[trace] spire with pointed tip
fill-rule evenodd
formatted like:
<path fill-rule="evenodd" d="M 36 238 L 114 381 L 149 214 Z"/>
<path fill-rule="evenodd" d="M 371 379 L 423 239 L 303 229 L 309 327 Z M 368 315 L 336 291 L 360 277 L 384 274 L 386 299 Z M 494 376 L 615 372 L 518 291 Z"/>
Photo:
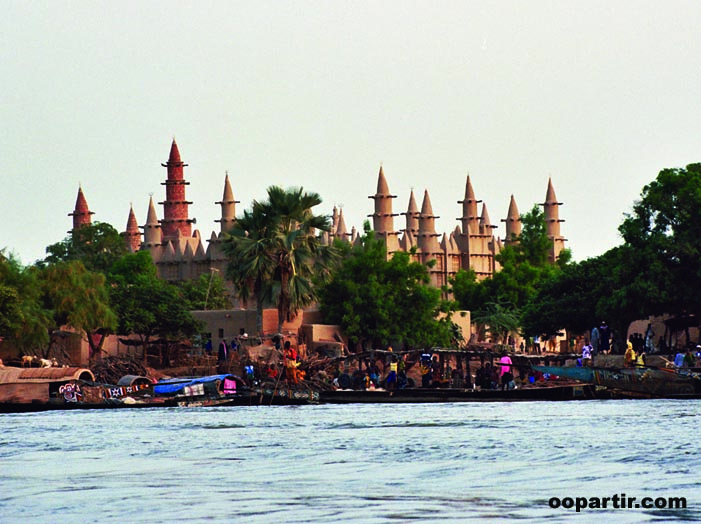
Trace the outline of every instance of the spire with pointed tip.
<path fill-rule="evenodd" d="M 69 233 L 80 228 L 91 224 L 91 216 L 95 212 L 90 211 L 81 186 L 79 186 L 75 207 L 73 212 L 67 215 L 73 217 L 73 229 Z"/>
<path fill-rule="evenodd" d="M 121 233 L 128 248 L 131 253 L 138 251 L 141 245 L 141 234 L 132 205 L 131 205 L 125 232 Z"/>
<path fill-rule="evenodd" d="M 413 234 L 418 233 L 420 212 L 419 212 L 415 198 L 414 191 L 413 188 L 410 193 L 410 197 L 408 207 L 406 212 L 401 214 L 405 215 L 406 222 L 406 226 L 405 231 L 409 231 Z"/>
<path fill-rule="evenodd" d="M 560 223 L 563 221 L 559 219 L 559 206 L 563 204 L 557 200 L 551 178 L 549 176 L 545 202 L 543 203 L 547 233 L 550 238 L 560 237 Z"/>
<path fill-rule="evenodd" d="M 182 163 L 179 150 L 174 136 L 171 146 L 169 157 L 168 164 L 175 165 L 181 165 Z"/>
<path fill-rule="evenodd" d="M 193 203 L 186 200 L 185 187 L 190 183 L 184 180 L 183 169 L 188 165 L 182 162 L 176 142 L 173 138 L 168 162 L 161 165 L 167 168 L 167 180 L 161 184 L 166 186 L 166 200 L 159 203 L 164 206 L 164 217 L 161 221 L 163 240 L 175 239 L 178 230 L 186 237 L 190 237 L 192 233 L 192 224 L 194 220 L 189 218 L 189 205 Z"/>
<path fill-rule="evenodd" d="M 387 182 L 384 173 L 382 164 L 379 169 L 377 189 L 377 194 L 385 195 L 389 195 L 389 191 Z"/>
<path fill-rule="evenodd" d="M 235 200 L 230 183 L 228 172 L 225 175 L 224 187 L 222 200 L 215 203 L 221 205 L 221 219 L 214 221 L 220 223 L 220 232 L 224 233 L 230 230 L 236 219 L 236 204 L 241 202 Z"/>
<path fill-rule="evenodd" d="M 489 216 L 486 203 L 483 203 L 482 208 L 482 213 L 480 218 L 480 222 L 479 226 L 480 230 L 480 234 L 487 235 L 491 235 L 493 229 L 497 227 L 493 225 L 492 226 Z"/>
<path fill-rule="evenodd" d="M 543 203 L 546 226 L 546 230 L 548 237 L 553 242 L 549 258 L 550 262 L 555 262 L 559 256 L 560 252 L 565 248 L 565 243 L 566 239 L 561 235 L 560 224 L 565 221 L 559 218 L 559 206 L 563 204 L 557 200 L 551 178 L 549 177 L 548 185 L 545 202 Z"/>
<path fill-rule="evenodd" d="M 335 231 L 335 237 L 339 239 L 347 242 L 349 240 L 350 234 L 348 233 L 343 215 L 343 209 L 341 209 L 338 215 L 337 227 Z"/>
<path fill-rule="evenodd" d="M 517 205 L 513 194 L 512 193 L 507 215 L 507 218 L 502 220 L 506 226 L 506 234 L 505 241 L 507 245 L 516 242 L 521 233 L 521 221 Z"/>
<path fill-rule="evenodd" d="M 153 248 L 162 245 L 162 235 L 161 226 L 157 217 L 157 216 L 152 195 L 149 200 L 149 204 L 146 223 L 143 227 L 144 231 L 144 247 L 149 248 Z"/>
<path fill-rule="evenodd" d="M 375 201 L 375 209 L 373 214 L 368 216 L 373 218 L 373 229 L 376 234 L 385 237 L 388 235 L 397 235 L 398 233 L 394 231 L 393 217 L 398 215 L 392 213 L 392 200 L 397 195 L 391 195 L 389 191 L 387 183 L 382 166 L 380 166 L 378 177 L 377 190 L 377 194 L 367 197 Z"/>
<path fill-rule="evenodd" d="M 481 200 L 477 200 L 472 186 L 469 173 L 466 182 L 465 194 L 464 199 L 457 202 L 462 205 L 462 216 L 459 220 L 461 221 L 463 235 L 478 234 L 479 230 L 479 222 L 480 218 L 478 214 L 477 204 L 482 202 Z"/>
<path fill-rule="evenodd" d="M 435 229 L 435 219 L 440 217 L 434 216 L 428 190 L 425 190 L 421 212 L 419 218 L 419 231 L 417 235 L 417 243 L 422 252 L 426 255 L 437 253 L 439 247 L 437 239 L 439 235 Z"/>

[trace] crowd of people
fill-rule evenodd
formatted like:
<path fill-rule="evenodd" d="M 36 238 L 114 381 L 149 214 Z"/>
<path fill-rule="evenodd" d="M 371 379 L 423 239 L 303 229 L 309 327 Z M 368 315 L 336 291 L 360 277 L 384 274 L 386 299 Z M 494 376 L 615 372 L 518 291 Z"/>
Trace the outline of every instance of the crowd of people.
<path fill-rule="evenodd" d="M 210 339 L 205 348 L 207 355 L 216 356 L 220 372 L 241 372 L 244 379 L 252 385 L 268 380 L 294 386 L 311 379 L 337 389 L 393 389 L 419 386 L 424 388 L 499 389 L 506 390 L 547 379 L 540 374 L 526 367 L 516 366 L 505 351 L 497 362 L 481 362 L 478 368 L 471 367 L 469 361 L 428 352 L 421 354 L 417 360 L 409 359 L 406 353 L 393 353 L 391 346 L 381 352 L 377 358 L 364 358 L 355 371 L 349 371 L 349 362 L 337 362 L 333 368 L 311 365 L 308 359 L 302 360 L 295 347 L 281 336 L 273 337 L 275 351 L 265 360 L 260 356 L 256 362 L 251 359 L 247 347 L 251 342 L 247 333 L 242 328 L 240 334 L 229 340 L 221 339 L 215 354 Z M 595 365 L 596 356 L 613 352 L 614 334 L 605 321 L 590 330 L 590 337 L 573 339 L 570 345 L 572 349 L 581 345 L 580 365 L 587 367 Z M 646 366 L 646 356 L 661 352 L 654 342 L 655 332 L 649 323 L 644 333 L 632 333 L 626 342 L 622 365 L 630 367 Z M 677 353 L 671 365 L 680 368 L 701 368 L 701 345 Z M 540 342 L 550 343 L 549 337 L 533 337 L 528 347 L 535 355 L 543 352 Z M 517 342 L 510 340 L 512 349 Z M 411 375 L 408 371 L 415 365 Z"/>

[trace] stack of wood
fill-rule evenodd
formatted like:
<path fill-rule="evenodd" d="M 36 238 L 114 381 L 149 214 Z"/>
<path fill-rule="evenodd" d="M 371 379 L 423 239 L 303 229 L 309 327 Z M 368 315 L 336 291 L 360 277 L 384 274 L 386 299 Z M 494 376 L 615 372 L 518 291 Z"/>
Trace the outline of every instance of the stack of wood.
<path fill-rule="evenodd" d="M 120 357 L 115 356 L 111 356 L 97 361 L 91 366 L 91 370 L 95 376 L 96 382 L 106 384 L 116 384 L 122 377 L 127 375 L 148 376 L 150 371 L 144 365 L 142 360 L 124 356 Z"/>

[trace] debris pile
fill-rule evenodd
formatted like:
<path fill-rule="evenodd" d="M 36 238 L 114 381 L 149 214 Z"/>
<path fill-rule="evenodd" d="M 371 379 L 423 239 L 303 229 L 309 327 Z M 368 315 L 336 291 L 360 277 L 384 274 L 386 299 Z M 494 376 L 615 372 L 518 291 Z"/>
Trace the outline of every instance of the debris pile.
<path fill-rule="evenodd" d="M 131 357 L 123 357 L 110 356 L 97 361 L 90 367 L 93 373 L 97 382 L 105 384 L 116 384 L 123 377 L 127 375 L 149 376 L 149 370 L 146 368 L 141 360 L 137 360 Z"/>

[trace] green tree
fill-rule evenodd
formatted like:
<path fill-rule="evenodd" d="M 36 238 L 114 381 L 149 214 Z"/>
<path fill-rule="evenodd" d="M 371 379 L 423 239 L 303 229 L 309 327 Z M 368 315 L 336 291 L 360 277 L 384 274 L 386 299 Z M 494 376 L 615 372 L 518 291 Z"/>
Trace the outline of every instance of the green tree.
<path fill-rule="evenodd" d="M 105 339 L 117 326 L 117 316 L 111 308 L 105 275 L 87 270 L 81 261 L 74 260 L 67 262 L 60 262 L 49 265 L 40 271 L 39 277 L 43 292 L 46 308 L 52 311 L 54 320 L 54 330 L 65 325 L 71 327 L 81 334 L 88 342 L 92 356 L 98 354 L 102 349 Z"/>
<path fill-rule="evenodd" d="M 202 274 L 198 278 L 177 282 L 176 284 L 180 289 L 191 310 L 206 310 L 231 309 L 232 305 L 227 292 L 223 278 L 212 268 L 210 274 Z"/>
<path fill-rule="evenodd" d="M 131 280 L 138 276 L 143 275 L 155 278 L 157 277 L 157 269 L 149 251 L 144 250 L 133 253 L 128 253 L 115 260 L 108 273 L 108 280 L 111 285 L 117 285 Z"/>
<path fill-rule="evenodd" d="M 0 336 L 10 339 L 23 353 L 35 354 L 48 345 L 50 328 L 53 324 L 51 312 L 44 308 L 36 268 L 32 267 L 23 267 L 19 261 L 13 256 L 5 256 L 4 252 L 0 252 Z"/>
<path fill-rule="evenodd" d="M 391 343 L 403 345 L 408 348 L 442 346 L 450 344 L 453 333 L 451 320 L 447 314 L 455 310 L 455 304 L 441 299 L 441 290 L 431 286 L 427 267 L 419 262 L 411 262 L 409 253 L 397 252 L 388 261 L 384 242 L 375 239 L 373 233 L 367 229 L 360 246 L 355 246 L 332 276 L 331 280 L 322 287 L 320 294 L 320 308 L 327 322 L 340 325 L 353 344 L 378 348 Z"/>
<path fill-rule="evenodd" d="M 67 262 L 77 260 L 81 261 L 87 270 L 103 273 L 107 273 L 114 262 L 128 252 L 124 239 L 114 227 L 107 223 L 95 222 L 72 231 L 63 241 L 46 247 L 47 257 L 39 264 L 43 266 L 60 262 Z"/>
<path fill-rule="evenodd" d="M 506 342 L 510 333 L 518 332 L 520 325 L 520 320 L 516 310 L 509 304 L 503 304 L 491 302 L 479 310 L 472 318 L 472 322 L 478 325 L 480 330 L 485 329 L 495 341 L 499 341 Z"/>
<path fill-rule="evenodd" d="M 560 326 L 576 332 L 583 332 L 598 324 L 602 320 L 606 320 L 618 334 L 620 345 L 632 321 L 662 314 L 685 315 L 692 313 L 701 317 L 701 299 L 696 291 L 701 284 L 701 237 L 697 234 L 701 227 L 701 164 L 692 164 L 686 167 L 662 170 L 655 180 L 642 189 L 641 196 L 619 228 L 624 243 L 597 257 L 564 267 L 562 272 L 544 282 L 525 310 L 523 320 L 525 329 L 535 332 L 551 333 Z"/>
<path fill-rule="evenodd" d="M 177 286 L 162 280 L 149 272 L 136 274 L 129 274 L 129 279 L 114 273 L 113 278 L 115 283 L 112 289 L 112 300 L 119 319 L 117 333 L 124 336 L 137 335 L 143 348 L 144 359 L 147 363 L 147 347 L 158 336 L 164 343 L 175 342 L 192 337 L 202 330 L 202 326 L 192 315 L 189 309 L 189 302 Z"/>
<path fill-rule="evenodd" d="M 603 317 L 603 306 L 598 303 L 608 293 L 607 288 L 612 285 L 611 276 L 614 270 L 616 255 L 613 251 L 606 256 L 599 257 L 568 265 L 560 272 L 543 281 L 522 312 L 522 326 L 525 333 L 552 335 L 563 329 L 576 333 L 582 333 L 597 325 Z"/>
<path fill-rule="evenodd" d="M 536 294 L 540 286 L 559 272 L 569 261 L 571 257 L 569 251 L 563 250 L 558 259 L 558 263 L 554 265 L 548 262 L 548 255 L 552 247 L 552 241 L 548 238 L 544 213 L 535 205 L 531 211 L 521 216 L 522 232 L 516 243 L 511 243 L 504 247 L 494 258 L 502 268 L 490 277 L 479 282 L 473 272 L 459 272 L 451 281 L 454 297 L 462 309 L 470 309 L 473 313 L 473 319 L 482 319 L 484 326 L 493 336 L 508 337 L 509 332 L 516 332 L 521 322 L 521 311 Z M 492 326 L 487 322 L 491 318 L 496 325 Z M 506 325 L 511 327 L 505 332 Z"/>
<path fill-rule="evenodd" d="M 281 331 L 284 321 L 293 319 L 299 309 L 311 304 L 316 300 L 315 279 L 324 279 L 328 274 L 334 258 L 333 248 L 321 245 L 316 231 L 330 231 L 330 222 L 328 217 L 313 214 L 312 209 L 322 202 L 318 194 L 304 192 L 302 188 L 283 189 L 272 185 L 267 191 L 269 199 L 263 202 L 254 201 L 251 209 L 238 218 L 231 231 L 225 237 L 223 248 L 228 258 L 226 277 L 233 282 L 239 297 L 245 303 L 252 297 L 256 298 L 257 312 L 257 329 L 262 333 L 262 309 L 265 304 L 275 304 L 278 311 L 278 330 Z"/>
<path fill-rule="evenodd" d="M 632 214 L 626 217 L 619 229 L 626 246 L 630 247 L 628 262 L 635 261 L 636 274 L 631 276 L 630 286 L 651 314 L 667 313 L 679 315 L 689 313 L 701 316 L 701 297 L 698 292 L 701 282 L 701 212 L 701 164 L 691 164 L 684 168 L 663 169 L 655 180 L 643 188 L 640 200 L 634 204 Z"/>

